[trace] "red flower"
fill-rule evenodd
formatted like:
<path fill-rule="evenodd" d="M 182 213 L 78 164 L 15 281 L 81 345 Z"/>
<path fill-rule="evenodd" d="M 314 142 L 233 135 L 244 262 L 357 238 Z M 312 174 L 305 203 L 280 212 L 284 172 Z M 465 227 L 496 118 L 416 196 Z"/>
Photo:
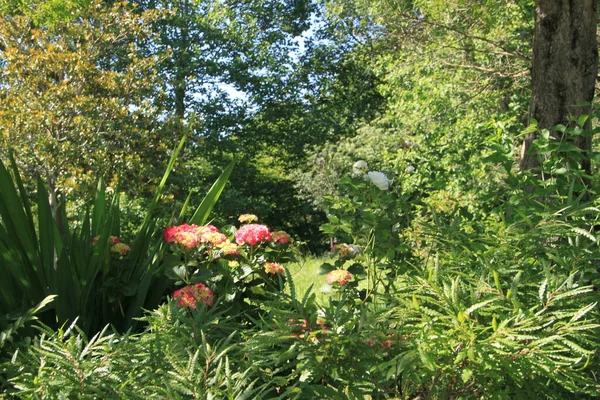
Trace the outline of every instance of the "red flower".
<path fill-rule="evenodd" d="M 178 305 L 194 309 L 197 309 L 197 304 L 199 303 L 205 306 L 212 306 L 214 299 L 214 295 L 211 289 L 206 286 L 202 283 L 197 283 L 193 285 L 189 285 L 175 291 L 173 295 L 173 299 L 179 299 Z"/>
<path fill-rule="evenodd" d="M 240 227 L 235 236 L 236 242 L 239 244 L 248 244 L 254 246 L 262 241 L 266 241 L 271 240 L 271 233 L 268 227 L 264 225 L 256 224 L 248 224 Z"/>

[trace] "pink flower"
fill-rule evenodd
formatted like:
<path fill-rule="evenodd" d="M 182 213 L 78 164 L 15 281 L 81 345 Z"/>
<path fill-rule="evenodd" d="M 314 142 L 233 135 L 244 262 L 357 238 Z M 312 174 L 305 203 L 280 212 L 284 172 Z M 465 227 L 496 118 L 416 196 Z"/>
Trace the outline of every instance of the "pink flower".
<path fill-rule="evenodd" d="M 236 242 L 239 244 L 248 244 L 254 246 L 262 241 L 267 241 L 271 239 L 271 233 L 268 227 L 258 224 L 248 224 L 240 227 L 235 236 Z"/>
<path fill-rule="evenodd" d="M 283 266 L 275 262 L 266 262 L 264 268 L 266 273 L 271 274 L 278 274 L 283 275 L 285 270 Z"/>
<path fill-rule="evenodd" d="M 114 253 L 120 254 L 122 256 L 127 254 L 130 250 L 130 246 L 124 243 L 118 242 L 112 245 L 110 250 Z"/>
<path fill-rule="evenodd" d="M 352 274 L 346 270 L 334 270 L 330 272 L 329 272 L 326 277 L 326 282 L 331 285 L 335 283 L 339 283 L 342 286 L 346 285 L 352 278 Z"/>
<path fill-rule="evenodd" d="M 205 306 L 212 306 L 214 299 L 214 295 L 211 289 L 206 286 L 202 283 L 197 283 L 193 285 L 189 285 L 175 291 L 173 295 L 173 299 L 179 299 L 178 305 L 194 309 L 197 309 L 197 303 L 201 303 Z"/>
<path fill-rule="evenodd" d="M 281 244 L 285 244 L 290 243 L 291 239 L 290 235 L 283 231 L 277 231 L 272 233 L 272 241 Z"/>
<path fill-rule="evenodd" d="M 252 214 L 243 214 L 239 216 L 238 221 L 241 223 L 250 223 L 258 221 L 258 217 L 256 215 Z"/>

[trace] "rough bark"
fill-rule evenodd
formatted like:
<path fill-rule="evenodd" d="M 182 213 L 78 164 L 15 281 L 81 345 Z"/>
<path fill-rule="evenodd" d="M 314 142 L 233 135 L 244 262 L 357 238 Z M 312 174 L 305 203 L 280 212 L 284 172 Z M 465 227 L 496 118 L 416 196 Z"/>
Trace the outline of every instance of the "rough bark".
<path fill-rule="evenodd" d="M 576 117 L 590 112 L 590 107 L 573 107 L 583 102 L 592 102 L 594 95 L 595 82 L 598 68 L 598 50 L 596 34 L 597 26 L 596 0 L 536 0 L 536 20 L 533 46 L 532 79 L 532 97 L 529 116 L 537 121 L 539 129 L 547 129 L 552 132 L 552 128 L 559 124 L 568 125 L 570 117 Z M 523 142 L 520 163 L 521 169 L 530 169 L 536 167 L 538 163 L 534 155 L 529 154 L 529 149 L 537 133 L 529 133 Z M 574 142 L 579 147 L 588 151 L 591 147 L 591 136 L 579 136 Z M 592 172 L 590 162 L 587 158 L 581 162 L 582 169 L 588 173 Z M 561 139 L 559 132 L 553 132 L 554 136 Z"/>

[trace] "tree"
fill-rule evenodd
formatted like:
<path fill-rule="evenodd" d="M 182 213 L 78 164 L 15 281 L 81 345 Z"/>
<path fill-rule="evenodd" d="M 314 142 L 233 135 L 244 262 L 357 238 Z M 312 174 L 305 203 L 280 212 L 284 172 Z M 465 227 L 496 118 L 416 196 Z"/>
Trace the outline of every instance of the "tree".
<path fill-rule="evenodd" d="M 554 137 L 559 140 L 563 140 L 563 134 L 553 130 L 558 125 L 568 126 L 573 117 L 576 121 L 581 115 L 589 114 L 594 94 L 598 68 L 597 23 L 597 8 L 596 0 L 569 1 L 565 0 L 537 0 L 536 5 L 536 18 L 531 76 L 532 80 L 532 96 L 529 116 L 536 121 L 538 130 L 545 129 L 552 131 Z M 526 137 L 523 143 L 520 162 L 521 169 L 529 169 L 538 165 L 535 155 L 529 153 L 532 144 L 537 136 L 537 132 L 531 132 Z M 583 151 L 584 157 L 580 162 L 582 170 L 591 175 L 591 165 L 589 157 L 584 155 L 591 149 L 591 135 L 581 135 L 574 138 L 567 138 Z M 577 106 L 585 102 L 586 106 Z M 585 125 L 590 126 L 589 120 Z"/>
<path fill-rule="evenodd" d="M 180 118 L 187 112 L 193 111 L 210 119 L 232 110 L 235 106 L 224 89 L 225 84 L 244 93 L 251 99 L 254 94 L 262 98 L 268 96 L 270 88 L 287 70 L 289 55 L 297 46 L 292 39 L 308 27 L 307 21 L 311 11 L 310 1 L 268 0 L 221 1 L 209 0 L 193 1 L 189 0 L 137 0 L 140 7 L 147 10 L 169 10 L 168 16 L 153 23 L 153 27 L 159 34 L 156 40 L 147 42 L 147 51 L 151 53 L 157 50 L 170 54 L 160 65 L 159 74 L 169 85 L 169 105 Z"/>
<path fill-rule="evenodd" d="M 111 186 L 122 180 L 128 184 L 123 190 L 134 193 L 145 190 L 160 177 L 162 166 L 158 162 L 148 163 L 147 159 L 158 160 L 166 158 L 172 139 L 161 137 L 155 103 L 160 96 L 162 85 L 156 73 L 157 56 L 144 57 L 140 54 L 138 43 L 151 37 L 149 22 L 159 16 L 156 12 L 136 13 L 131 6 L 121 3 L 110 7 L 96 0 L 80 17 L 67 21 L 57 20 L 51 25 L 39 25 L 26 14 L 4 14 L 0 26 L 0 41 L 5 45 L 0 55 L 0 147 L 3 157 L 11 149 L 29 177 L 41 175 L 52 192 L 51 204 L 57 208 L 58 192 L 82 194 L 94 187 L 99 177 L 103 175 Z"/>

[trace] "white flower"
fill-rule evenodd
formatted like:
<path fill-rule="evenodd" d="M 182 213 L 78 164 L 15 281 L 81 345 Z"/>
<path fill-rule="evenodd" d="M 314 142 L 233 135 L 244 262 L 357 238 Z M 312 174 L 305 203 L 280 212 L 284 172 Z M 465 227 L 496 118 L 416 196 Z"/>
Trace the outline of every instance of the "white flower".
<path fill-rule="evenodd" d="M 368 170 L 368 166 L 367 162 L 363 160 L 358 160 L 360 161 L 355 162 L 352 167 L 353 173 L 352 175 L 356 177 L 356 176 L 360 176 L 365 174 Z"/>
<path fill-rule="evenodd" d="M 408 173 L 411 173 L 415 171 L 415 167 L 412 165 L 408 165 L 406 169 L 407 174 Z"/>
<path fill-rule="evenodd" d="M 384 173 L 377 171 L 370 171 L 365 177 L 369 180 L 381 190 L 388 190 L 390 181 Z"/>

